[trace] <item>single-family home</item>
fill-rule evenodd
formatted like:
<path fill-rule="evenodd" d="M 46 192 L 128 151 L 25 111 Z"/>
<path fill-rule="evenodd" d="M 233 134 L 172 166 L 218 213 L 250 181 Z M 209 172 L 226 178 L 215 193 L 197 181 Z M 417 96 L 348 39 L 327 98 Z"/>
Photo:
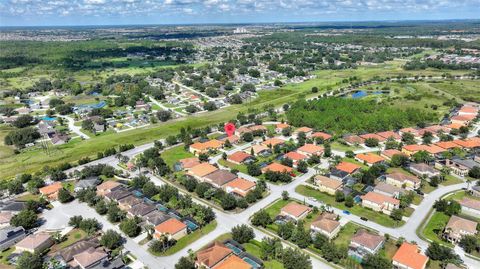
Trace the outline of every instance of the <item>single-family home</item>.
<path fill-rule="evenodd" d="M 341 189 L 342 185 L 342 182 L 338 180 L 332 179 L 322 175 L 318 175 L 314 177 L 315 186 L 316 185 L 317 186 L 319 191 L 327 193 L 334 196 L 336 191 Z"/>
<path fill-rule="evenodd" d="M 365 140 L 359 136 L 357 135 L 347 135 L 349 136 L 344 136 L 343 140 L 349 145 L 353 146 L 354 145 L 358 145 L 363 144 Z"/>
<path fill-rule="evenodd" d="M 456 148 L 460 148 L 460 146 L 452 141 L 441 141 L 434 144 L 435 145 L 442 148 L 446 150 L 450 150 Z"/>
<path fill-rule="evenodd" d="M 15 215 L 11 212 L 0 212 L 0 229 L 3 228 L 7 227 L 11 224 L 10 223 L 11 218 Z"/>
<path fill-rule="evenodd" d="M 333 136 L 329 134 L 324 132 L 314 132 L 314 133 L 310 135 L 310 139 L 311 138 L 316 141 L 319 139 L 325 140 L 326 141 L 331 139 L 332 137 Z"/>
<path fill-rule="evenodd" d="M 208 174 L 201 179 L 201 181 L 209 183 L 215 187 L 219 188 L 223 186 L 229 182 L 237 178 L 237 175 L 233 174 L 227 170 L 220 169 L 222 170 L 217 170 L 213 172 Z"/>
<path fill-rule="evenodd" d="M 342 161 L 334 167 L 338 170 L 339 170 L 343 171 L 349 174 L 352 174 L 358 171 L 361 167 L 362 166 L 349 162 Z"/>
<path fill-rule="evenodd" d="M 285 173 L 289 173 L 293 172 L 293 168 L 274 162 L 272 162 L 272 163 L 268 165 L 261 169 L 263 173 L 268 172 L 266 171 Z"/>
<path fill-rule="evenodd" d="M 129 209 L 128 211 L 127 209 L 127 217 L 131 218 L 138 217 L 143 217 L 152 212 L 156 210 L 156 207 L 153 205 L 143 202 L 138 204 L 137 204 Z"/>
<path fill-rule="evenodd" d="M 307 137 L 311 135 L 313 130 L 312 128 L 306 127 L 301 127 L 297 129 L 296 128 L 295 132 L 298 136 L 299 133 L 304 133 Z"/>
<path fill-rule="evenodd" d="M 398 141 L 402 140 L 401 139 L 401 136 L 397 133 L 392 131 L 385 131 L 383 132 L 379 132 L 375 134 L 381 137 L 386 140 L 391 139 Z"/>
<path fill-rule="evenodd" d="M 263 156 L 270 153 L 271 152 L 270 148 L 264 145 L 259 144 L 257 145 L 253 145 L 252 147 L 245 150 L 246 153 L 250 153 L 251 155 L 252 151 L 255 156 L 261 155 L 259 156 Z"/>
<path fill-rule="evenodd" d="M 351 239 L 349 246 L 348 255 L 358 261 L 361 262 L 366 255 L 373 255 L 377 253 L 382 247 L 386 239 L 383 236 L 372 233 L 364 229 L 359 229 Z"/>
<path fill-rule="evenodd" d="M 94 249 L 100 246 L 99 241 L 96 237 L 92 239 L 83 239 L 63 249 L 59 250 L 56 256 L 56 258 L 64 263 L 74 263 L 76 262 L 72 262 L 74 256 L 92 248 Z"/>
<path fill-rule="evenodd" d="M 21 227 L 13 227 L 9 226 L 0 230 L 0 251 L 2 251 L 14 245 L 18 242 L 26 237 L 26 234 L 24 228 L 20 226 Z"/>
<path fill-rule="evenodd" d="M 118 205 L 121 210 L 127 211 L 136 205 L 142 203 L 143 201 L 142 199 L 138 198 L 133 195 L 130 195 L 118 200 Z"/>
<path fill-rule="evenodd" d="M 388 184 L 384 182 L 379 182 L 374 188 L 373 190 L 374 192 L 389 196 L 394 198 L 399 199 L 401 195 L 405 193 L 407 191 L 406 190 L 400 187 L 398 187 L 394 185 Z"/>
<path fill-rule="evenodd" d="M 223 244 L 219 242 L 215 241 L 215 242 L 208 246 L 204 249 L 197 252 L 195 263 L 196 267 L 199 268 L 203 267 L 207 269 L 211 269 L 219 264 L 233 253 L 232 249 L 229 248 Z"/>
<path fill-rule="evenodd" d="M 108 260 L 108 255 L 104 250 L 97 248 L 90 248 L 80 253 L 73 256 L 73 258 L 74 264 L 78 265 L 81 269 L 88 269 L 93 268 L 98 265 L 99 265 Z"/>
<path fill-rule="evenodd" d="M 187 170 L 191 169 L 191 168 L 200 164 L 200 160 L 196 157 L 191 157 L 187 158 L 181 159 L 174 165 L 176 171 Z"/>
<path fill-rule="evenodd" d="M 457 140 L 453 140 L 453 142 L 460 146 L 461 148 L 468 149 L 472 149 L 479 148 L 480 146 L 480 141 L 479 139 L 474 137 L 475 138 L 470 138 L 462 140 L 458 139 Z"/>
<path fill-rule="evenodd" d="M 111 192 L 119 189 L 122 188 L 122 184 L 116 181 L 109 180 L 111 181 L 105 181 L 99 185 L 97 187 L 97 195 L 103 197 L 107 194 Z"/>
<path fill-rule="evenodd" d="M 273 148 L 274 147 L 277 145 L 283 145 L 285 142 L 285 140 L 278 138 L 275 137 L 268 139 L 262 142 L 261 145 L 262 145 Z"/>
<path fill-rule="evenodd" d="M 193 177 L 198 180 L 203 181 L 203 177 L 218 170 L 218 168 L 208 163 L 202 163 L 200 164 L 195 166 L 191 168 L 187 172 L 187 174 Z"/>
<path fill-rule="evenodd" d="M 388 160 L 391 160 L 394 155 L 402 155 L 406 156 L 405 154 L 400 151 L 396 149 L 387 149 L 389 150 L 385 150 L 380 153 L 380 156 Z"/>
<path fill-rule="evenodd" d="M 225 191 L 228 193 L 234 193 L 242 197 L 246 197 L 247 193 L 256 188 L 256 182 L 241 178 L 237 178 L 225 184 Z"/>
<path fill-rule="evenodd" d="M 169 240 L 173 239 L 178 240 L 186 235 L 187 235 L 187 225 L 184 223 L 180 221 L 175 218 L 171 218 L 155 226 L 155 230 L 154 237 L 158 239 L 163 235 L 167 236 Z"/>
<path fill-rule="evenodd" d="M 314 155 L 320 156 L 322 155 L 324 151 L 324 147 L 313 144 L 306 144 L 297 149 L 297 152 L 306 156 L 310 157 Z"/>
<path fill-rule="evenodd" d="M 480 217 L 480 201 L 468 198 L 464 198 L 459 202 L 460 204 L 462 209 L 462 213 L 472 216 L 476 217 Z"/>
<path fill-rule="evenodd" d="M 33 252 L 40 253 L 54 244 L 54 242 L 50 234 L 43 232 L 41 232 L 36 234 L 32 234 L 26 237 L 19 242 L 15 245 L 16 251 L 21 252 L 27 251 L 28 252 L 35 253 Z"/>
<path fill-rule="evenodd" d="M 399 208 L 400 202 L 399 200 L 389 196 L 382 194 L 378 193 L 371 191 L 373 192 L 369 192 L 361 197 L 362 201 L 362 206 L 366 207 L 378 212 L 382 212 L 389 215 L 391 214 L 392 210 L 397 209 Z"/>
<path fill-rule="evenodd" d="M 477 230 L 477 222 L 463 218 L 454 215 L 450 217 L 450 219 L 445 227 L 443 235 L 446 240 L 453 243 L 457 243 L 461 240 L 463 236 L 470 235 L 476 235 L 478 231 Z"/>
<path fill-rule="evenodd" d="M 90 178 L 82 179 L 78 180 L 74 185 L 74 192 L 78 192 L 82 190 L 93 188 L 97 186 L 101 181 L 98 177 L 88 177 Z"/>
<path fill-rule="evenodd" d="M 290 202 L 290 203 L 283 207 L 280 212 L 280 215 L 286 216 L 293 219 L 297 221 L 307 216 L 312 210 L 311 208 L 305 205 L 298 204 L 297 202 Z"/>
<path fill-rule="evenodd" d="M 421 181 L 418 177 L 399 172 L 395 172 L 386 175 L 386 180 L 385 182 L 392 185 L 409 190 L 414 190 L 420 188 Z"/>
<path fill-rule="evenodd" d="M 387 139 L 377 134 L 371 133 L 367 134 L 360 135 L 361 138 L 365 140 L 370 139 L 374 139 L 380 142 L 383 142 L 387 140 Z"/>
<path fill-rule="evenodd" d="M 216 269 L 251 269 L 253 268 L 251 264 L 240 258 L 239 256 L 235 255 L 230 255 L 225 259 L 221 261 L 218 265 L 213 268 Z"/>
<path fill-rule="evenodd" d="M 375 164 L 380 164 L 384 162 L 385 160 L 384 158 L 376 154 L 372 153 L 363 153 L 361 154 L 357 154 L 355 157 L 356 160 L 369 166 L 371 166 Z"/>
<path fill-rule="evenodd" d="M 313 234 L 319 233 L 324 235 L 330 240 L 334 238 L 339 232 L 341 228 L 340 222 L 337 219 L 338 216 L 334 214 L 325 212 L 312 222 L 310 228 Z"/>
<path fill-rule="evenodd" d="M 122 187 L 118 189 L 106 194 L 104 197 L 107 201 L 113 201 L 117 202 L 122 199 L 128 196 L 132 196 L 131 192 L 126 189 Z"/>
<path fill-rule="evenodd" d="M 281 133 L 284 129 L 289 128 L 290 128 L 290 125 L 285 123 L 279 123 L 277 124 L 276 124 L 275 128 L 275 132 L 277 133 Z"/>
<path fill-rule="evenodd" d="M 411 172 L 417 176 L 420 177 L 428 177 L 426 178 L 438 177 L 441 175 L 440 171 L 439 171 L 435 169 L 431 166 L 427 164 L 423 163 L 411 163 L 409 167 L 410 172 Z"/>
<path fill-rule="evenodd" d="M 392 263 L 395 269 L 425 269 L 429 259 L 427 256 L 420 253 L 420 250 L 416 244 L 409 243 L 404 241 L 400 247 L 394 255 L 392 259 Z"/>
<path fill-rule="evenodd" d="M 241 151 L 238 151 L 228 156 L 227 157 L 227 161 L 228 161 L 235 164 L 240 164 L 248 162 L 252 160 L 253 160 L 253 156 L 245 152 Z"/>
<path fill-rule="evenodd" d="M 165 213 L 158 210 L 154 210 L 143 217 L 144 221 L 145 219 L 146 224 L 153 226 L 156 226 L 165 221 L 171 218 L 170 216 Z"/>
<path fill-rule="evenodd" d="M 283 155 L 283 158 L 287 158 L 291 160 L 292 160 L 293 166 L 296 167 L 300 161 L 307 160 L 308 158 L 307 156 L 294 151 L 292 151 Z"/>
<path fill-rule="evenodd" d="M 39 189 L 39 194 L 40 192 L 41 196 L 49 200 L 57 200 L 58 196 L 58 192 L 63 188 L 63 186 L 61 182 L 55 182 L 55 183 L 45 186 Z"/>
<path fill-rule="evenodd" d="M 471 159 L 466 159 L 454 158 L 452 159 L 446 159 L 446 166 L 450 168 L 451 172 L 459 176 L 463 177 L 467 176 L 469 172 L 472 168 L 476 166 L 480 167 L 480 163 L 478 163 L 475 161 Z"/>
<path fill-rule="evenodd" d="M 211 150 L 216 150 L 220 149 L 223 145 L 224 143 L 221 141 L 215 139 L 204 142 L 197 142 L 190 145 L 189 150 L 192 154 L 198 155 L 207 153 Z"/>

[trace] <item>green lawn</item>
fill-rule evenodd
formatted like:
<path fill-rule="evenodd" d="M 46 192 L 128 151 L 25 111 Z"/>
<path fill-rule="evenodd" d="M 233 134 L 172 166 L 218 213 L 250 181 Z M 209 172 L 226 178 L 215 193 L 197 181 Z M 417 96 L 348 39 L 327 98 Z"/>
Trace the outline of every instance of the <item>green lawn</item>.
<path fill-rule="evenodd" d="M 426 238 L 435 242 L 436 242 L 451 246 L 451 244 L 442 240 L 438 235 L 438 233 L 441 233 L 445 227 L 450 217 L 442 212 L 437 212 L 435 211 L 423 230 L 422 232 L 425 237 Z"/>
<path fill-rule="evenodd" d="M 74 229 L 68 233 L 67 234 L 67 239 L 64 241 L 60 243 L 53 246 L 51 250 L 52 254 L 55 251 L 57 251 L 65 248 L 87 237 L 87 234 L 83 231 L 79 229 Z"/>
<path fill-rule="evenodd" d="M 195 155 L 186 150 L 185 150 L 183 145 L 180 145 L 164 151 L 161 154 L 162 157 L 169 166 L 171 167 L 177 162 L 181 159 L 192 157 L 196 156 Z"/>
<path fill-rule="evenodd" d="M 250 242 L 242 245 L 245 247 L 246 252 L 247 252 L 253 255 L 258 258 L 262 257 L 261 256 L 261 242 L 260 242 L 256 240 L 250 240 Z M 275 260 L 264 261 L 264 267 L 262 268 L 269 269 L 284 269 L 283 264 L 279 261 L 275 259 Z"/>
<path fill-rule="evenodd" d="M 219 164 L 226 167 L 233 169 L 237 169 L 239 171 L 243 173 L 248 174 L 247 167 L 244 165 L 240 164 L 240 165 L 232 163 L 221 158 L 220 160 L 219 158 Z"/>
<path fill-rule="evenodd" d="M 278 215 L 283 207 L 289 203 L 293 201 L 291 200 L 287 200 L 279 199 L 266 208 L 267 213 L 273 218 Z"/>
<path fill-rule="evenodd" d="M 362 227 L 352 222 L 349 222 L 343 226 L 340 231 L 336 238 L 332 241 L 338 246 L 341 246 L 348 247 L 350 243 L 352 236 Z"/>
<path fill-rule="evenodd" d="M 169 256 L 183 249 L 201 237 L 206 235 L 211 232 L 216 228 L 217 224 L 215 220 L 213 221 L 202 228 L 191 233 L 178 240 L 175 245 L 170 248 L 166 251 L 162 253 L 156 253 L 152 252 L 149 248 L 149 250 L 153 255 L 158 256 Z"/>
<path fill-rule="evenodd" d="M 480 198 L 470 195 L 466 192 L 462 190 L 457 192 L 456 192 L 445 197 L 448 199 L 452 199 L 458 201 L 462 200 L 463 198 L 467 198 L 476 200 L 480 200 Z"/>
<path fill-rule="evenodd" d="M 331 143 L 331 148 L 334 150 L 342 151 L 345 152 L 349 150 L 353 151 L 361 149 L 360 147 L 351 146 L 340 143 L 337 141 L 335 141 Z"/>
<path fill-rule="evenodd" d="M 445 181 L 441 182 L 440 184 L 445 186 L 452 185 L 462 183 L 464 182 L 460 179 L 454 176 L 450 175 L 446 175 L 445 177 Z"/>
<path fill-rule="evenodd" d="M 28 193 L 26 194 L 16 198 L 16 200 L 21 201 L 27 201 L 31 200 L 38 201 L 40 199 L 40 195 L 38 194 L 34 194 Z"/>
<path fill-rule="evenodd" d="M 346 207 L 344 203 L 340 203 L 336 202 L 334 196 L 329 195 L 318 191 L 308 186 L 300 185 L 295 189 L 297 193 L 301 194 L 308 197 L 313 197 L 320 201 L 322 201 L 326 204 L 338 208 L 342 210 L 347 210 L 354 214 L 358 216 L 367 218 L 370 221 L 372 221 L 387 227 L 398 227 L 404 224 L 404 221 L 398 222 L 392 219 L 387 215 L 365 208 L 361 207 L 360 205 L 356 205 L 350 208 Z"/>

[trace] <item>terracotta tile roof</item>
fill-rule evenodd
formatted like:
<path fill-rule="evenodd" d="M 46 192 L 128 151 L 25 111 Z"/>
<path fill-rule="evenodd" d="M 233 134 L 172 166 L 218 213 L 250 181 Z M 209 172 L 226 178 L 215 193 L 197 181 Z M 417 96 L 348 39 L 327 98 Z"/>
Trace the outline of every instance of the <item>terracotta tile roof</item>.
<path fill-rule="evenodd" d="M 419 183 L 421 180 L 417 177 L 403 173 L 399 172 L 394 172 L 396 173 L 387 174 L 386 177 L 388 177 L 400 182 L 410 181 L 415 183 Z"/>
<path fill-rule="evenodd" d="M 343 161 L 339 163 L 335 168 L 342 171 L 346 172 L 350 174 L 361 168 L 362 167 L 358 165 L 353 163 Z"/>
<path fill-rule="evenodd" d="M 213 172 L 218 170 L 218 168 L 208 163 L 202 163 L 198 165 L 191 168 L 188 173 L 199 177 L 203 177 Z"/>
<path fill-rule="evenodd" d="M 410 144 L 412 145 L 407 145 L 403 146 L 403 150 L 404 149 L 411 152 L 417 152 L 423 150 L 425 150 L 425 145 Z"/>
<path fill-rule="evenodd" d="M 383 236 L 375 234 L 369 232 L 364 229 L 361 229 L 356 232 L 356 234 L 351 238 L 351 242 L 353 242 L 357 244 L 365 247 L 372 250 L 376 249 L 379 245 L 383 243 L 385 239 Z"/>
<path fill-rule="evenodd" d="M 451 129 L 459 129 L 463 126 L 466 126 L 466 124 L 458 123 L 452 123 L 448 125 L 445 126 Z"/>
<path fill-rule="evenodd" d="M 385 150 L 381 152 L 381 154 L 390 158 L 391 158 L 395 155 L 404 155 L 405 157 L 405 154 L 398 150 L 394 149 L 387 149 L 389 150 Z"/>
<path fill-rule="evenodd" d="M 235 255 L 231 255 L 219 264 L 220 265 L 215 266 L 215 269 L 251 269 L 252 267 L 252 265 L 251 265 L 237 256 Z"/>
<path fill-rule="evenodd" d="M 57 192 L 61 189 L 63 188 L 62 183 L 60 182 L 55 182 L 55 183 L 48 185 L 39 189 L 39 192 L 44 195 L 48 196 Z"/>
<path fill-rule="evenodd" d="M 299 151 L 305 152 L 311 154 L 316 154 L 320 153 L 324 151 L 324 148 L 322 146 L 318 146 L 313 144 L 306 144 L 296 150 Z"/>
<path fill-rule="evenodd" d="M 215 139 L 204 142 L 197 142 L 189 146 L 191 148 L 202 151 L 202 150 L 215 149 L 221 148 L 223 146 L 223 142 Z"/>
<path fill-rule="evenodd" d="M 464 148 L 471 148 L 480 147 L 480 141 L 478 139 L 474 139 L 470 138 L 472 139 L 458 140 L 454 140 L 453 142 Z"/>
<path fill-rule="evenodd" d="M 476 115 L 474 114 L 464 114 L 462 115 L 456 115 L 452 117 L 451 118 L 452 121 L 458 121 L 465 122 L 470 121 L 476 118 Z"/>
<path fill-rule="evenodd" d="M 480 201 L 468 198 L 463 198 L 460 202 L 459 201 L 460 205 L 473 209 L 478 210 L 480 210 Z"/>
<path fill-rule="evenodd" d="M 356 135 L 350 135 L 345 137 L 344 136 L 344 140 L 349 143 L 352 144 L 360 144 L 364 143 L 364 139 Z"/>
<path fill-rule="evenodd" d="M 416 136 L 417 134 L 418 136 L 418 130 L 414 128 L 409 127 L 407 128 L 400 129 L 400 132 L 403 133 L 410 133 Z"/>
<path fill-rule="evenodd" d="M 237 175 L 234 174 L 226 170 L 217 170 L 211 173 L 210 173 L 203 178 L 208 179 L 212 182 L 218 185 L 218 186 L 222 186 L 231 181 L 237 178 Z"/>
<path fill-rule="evenodd" d="M 198 251 L 197 254 L 196 260 L 198 264 L 201 264 L 206 266 L 210 268 L 214 267 L 217 264 L 222 260 L 233 252 L 232 250 L 223 244 L 219 242 L 214 242 L 213 245 L 203 250 Z"/>
<path fill-rule="evenodd" d="M 299 217 L 306 212 L 310 212 L 312 210 L 307 206 L 299 204 L 296 202 L 291 202 L 285 206 L 281 209 L 281 212 L 284 212 L 290 215 L 294 216 L 298 218 Z"/>
<path fill-rule="evenodd" d="M 445 228 L 446 230 L 449 229 L 454 233 L 459 234 L 463 231 L 473 234 L 477 234 L 477 222 L 469 220 L 453 215 L 454 216 L 451 216 Z"/>
<path fill-rule="evenodd" d="M 118 187 L 122 185 L 121 183 L 115 181 L 109 180 L 110 181 L 106 181 L 97 186 L 97 190 L 101 191 L 110 190 L 111 190 Z"/>
<path fill-rule="evenodd" d="M 240 137 L 236 135 L 232 135 L 221 139 L 222 142 L 225 142 L 227 140 L 231 143 L 237 143 L 240 139 Z"/>
<path fill-rule="evenodd" d="M 399 200 L 396 199 L 379 193 L 372 192 L 368 192 L 368 193 L 362 196 L 361 195 L 362 200 L 366 200 L 370 201 L 379 205 L 383 205 L 384 203 L 388 203 L 396 205 L 398 205 L 400 204 Z"/>
<path fill-rule="evenodd" d="M 315 182 L 319 185 L 325 186 L 325 187 L 336 190 L 342 186 L 342 182 L 338 180 L 332 179 L 325 176 L 320 175 L 316 175 L 318 176 L 315 176 Z"/>
<path fill-rule="evenodd" d="M 254 152 L 254 154 L 257 154 L 263 151 L 268 150 L 270 149 L 267 146 L 263 145 L 254 145 L 247 151 L 250 152 L 252 148 Z"/>
<path fill-rule="evenodd" d="M 385 160 L 384 158 L 378 155 L 371 153 L 368 153 L 364 154 L 357 154 L 356 157 L 357 158 L 370 164 L 374 164 Z"/>
<path fill-rule="evenodd" d="M 240 163 L 253 156 L 250 156 L 252 155 L 246 153 L 242 151 L 238 151 L 232 154 L 227 157 L 227 160 L 232 161 L 239 163 Z"/>
<path fill-rule="evenodd" d="M 175 218 L 171 218 L 155 226 L 155 231 L 162 234 L 168 234 L 173 235 L 187 228 L 186 224 L 180 221 Z"/>
<path fill-rule="evenodd" d="M 444 141 L 442 142 L 438 142 L 433 145 L 435 145 L 444 149 L 448 149 L 457 148 L 460 146 L 452 141 Z"/>
<path fill-rule="evenodd" d="M 401 137 L 398 133 L 391 131 L 383 131 L 385 132 L 381 132 L 375 133 L 378 135 L 386 139 L 392 138 L 396 140 L 400 140 L 401 138 Z"/>
<path fill-rule="evenodd" d="M 435 145 L 430 145 L 425 147 L 425 151 L 429 152 L 431 154 L 437 154 L 443 152 L 444 152 L 447 150 L 443 148 Z"/>
<path fill-rule="evenodd" d="M 479 112 L 478 108 L 477 108 L 470 106 L 464 106 L 457 112 L 467 114 L 477 114 Z"/>
<path fill-rule="evenodd" d="M 270 144 L 273 148 L 276 145 L 280 145 L 285 143 L 285 140 L 277 138 L 272 138 L 268 139 L 262 142 L 262 145 L 269 146 Z"/>
<path fill-rule="evenodd" d="M 297 129 L 296 130 L 297 133 L 302 132 L 307 133 L 312 131 L 314 129 L 307 127 L 301 127 Z"/>
<path fill-rule="evenodd" d="M 371 138 L 376 139 L 381 142 L 385 141 L 387 139 L 377 134 L 371 133 L 369 134 L 360 135 L 360 137 L 364 139 L 368 139 Z"/>
<path fill-rule="evenodd" d="M 312 226 L 327 232 L 330 233 L 332 232 L 340 226 L 340 222 L 338 221 L 326 218 L 319 218 L 319 219 L 311 223 L 311 227 Z"/>
<path fill-rule="evenodd" d="M 290 159 L 294 161 L 298 161 L 303 160 L 308 158 L 308 157 L 304 155 L 297 152 L 291 151 L 293 152 L 289 152 L 284 155 L 284 158 L 286 158 Z"/>
<path fill-rule="evenodd" d="M 410 243 L 404 242 L 400 247 L 395 254 L 392 259 L 395 262 L 399 263 L 408 267 L 412 269 L 424 269 L 428 261 L 428 257 L 420 253 L 418 246 Z"/>
<path fill-rule="evenodd" d="M 252 181 L 241 178 L 237 178 L 233 180 L 226 184 L 226 187 L 230 187 L 234 189 L 238 189 L 246 192 L 247 191 L 255 187 L 256 185 L 256 183 Z"/>
<path fill-rule="evenodd" d="M 107 252 L 106 254 L 103 250 L 92 248 L 90 248 L 74 256 L 73 257 L 76 262 L 83 268 L 86 268 L 94 264 L 99 261 L 108 257 Z"/>
<path fill-rule="evenodd" d="M 320 137 L 324 139 L 324 140 L 328 140 L 332 138 L 332 135 L 328 134 L 324 132 L 317 132 L 313 133 L 310 137 L 315 138 Z"/>
<path fill-rule="evenodd" d="M 200 164 L 200 162 L 198 158 L 196 157 L 190 157 L 192 158 L 187 158 L 179 160 L 179 161 L 184 169 L 188 169 Z"/>
<path fill-rule="evenodd" d="M 280 124 L 276 124 L 276 128 L 281 129 L 287 128 L 291 126 L 288 124 L 282 123 L 278 123 Z"/>
<path fill-rule="evenodd" d="M 262 172 L 270 171 L 275 172 L 287 172 L 289 173 L 293 171 L 293 168 L 287 166 L 274 162 L 270 164 L 263 168 L 262 167 Z"/>
<path fill-rule="evenodd" d="M 256 131 L 261 130 L 265 131 L 268 129 L 265 126 L 261 125 L 254 125 L 249 127 L 248 128 L 252 131 Z"/>

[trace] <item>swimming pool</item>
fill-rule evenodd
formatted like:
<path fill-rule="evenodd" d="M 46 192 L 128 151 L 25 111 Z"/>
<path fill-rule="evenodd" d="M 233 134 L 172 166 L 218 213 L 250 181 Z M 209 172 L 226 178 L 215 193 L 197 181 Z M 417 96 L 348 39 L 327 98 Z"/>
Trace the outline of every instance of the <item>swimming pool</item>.
<path fill-rule="evenodd" d="M 230 243 L 226 243 L 225 245 L 229 248 L 236 254 L 238 255 L 239 254 L 243 252 L 241 249 L 237 247 Z"/>
<path fill-rule="evenodd" d="M 257 268 L 261 268 L 261 265 L 256 262 L 248 257 L 244 257 L 243 260 L 248 263 L 254 268 L 256 269 Z"/>
<path fill-rule="evenodd" d="M 48 121 L 52 121 L 57 119 L 55 117 L 51 117 L 45 116 L 41 118 L 43 119 L 41 120 Z"/>
<path fill-rule="evenodd" d="M 158 210 L 165 212 L 168 211 L 168 208 L 164 206 L 161 204 L 157 204 L 156 206 Z"/>
<path fill-rule="evenodd" d="M 185 220 L 184 222 L 187 226 L 190 231 L 194 231 L 198 229 L 200 227 L 197 224 L 189 220 Z"/>

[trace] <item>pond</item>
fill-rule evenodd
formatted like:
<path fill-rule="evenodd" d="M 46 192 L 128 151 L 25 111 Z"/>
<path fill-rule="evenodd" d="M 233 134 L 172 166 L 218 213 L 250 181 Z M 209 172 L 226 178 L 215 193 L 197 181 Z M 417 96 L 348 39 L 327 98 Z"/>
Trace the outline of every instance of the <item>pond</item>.
<path fill-rule="evenodd" d="M 351 98 L 356 99 L 362 98 L 372 94 L 378 95 L 379 94 L 385 94 L 385 92 L 379 91 L 371 92 L 363 90 L 362 90 L 354 92 L 350 96 Z"/>

